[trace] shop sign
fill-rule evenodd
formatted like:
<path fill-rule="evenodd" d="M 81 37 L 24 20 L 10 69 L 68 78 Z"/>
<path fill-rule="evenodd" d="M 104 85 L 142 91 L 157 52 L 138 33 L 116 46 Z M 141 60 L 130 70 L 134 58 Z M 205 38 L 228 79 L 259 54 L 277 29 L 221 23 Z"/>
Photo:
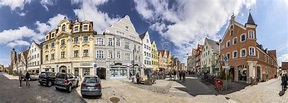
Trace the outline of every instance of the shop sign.
<path fill-rule="evenodd" d="M 80 63 L 80 66 L 91 66 L 91 63 Z"/>

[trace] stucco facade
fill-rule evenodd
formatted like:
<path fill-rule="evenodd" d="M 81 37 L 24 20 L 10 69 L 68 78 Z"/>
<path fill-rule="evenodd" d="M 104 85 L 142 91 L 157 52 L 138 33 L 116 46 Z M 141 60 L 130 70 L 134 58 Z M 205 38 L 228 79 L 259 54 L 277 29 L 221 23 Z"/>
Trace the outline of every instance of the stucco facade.
<path fill-rule="evenodd" d="M 142 41 L 139 36 L 140 35 L 136 32 L 135 28 L 128 15 L 127 15 L 121 19 L 110 27 L 105 30 L 104 35 L 97 35 L 95 36 L 96 40 L 96 59 L 97 65 L 102 66 L 106 68 L 107 78 L 126 78 L 132 75 L 136 75 L 136 73 L 138 73 L 142 76 L 144 76 L 144 67 L 142 61 L 143 60 L 142 53 Z M 109 46 L 109 38 L 116 41 L 114 46 Z M 102 43 L 100 38 L 105 38 L 105 43 L 108 43 L 108 45 Z M 110 54 L 111 56 L 116 55 L 116 59 L 109 57 L 109 50 L 110 50 Z M 107 56 L 101 56 L 102 53 Z M 113 42 L 112 45 L 114 44 Z"/>
<path fill-rule="evenodd" d="M 155 41 L 153 41 L 151 45 L 152 51 L 151 50 L 152 59 L 153 71 L 159 70 L 159 59 L 157 46 Z"/>
<path fill-rule="evenodd" d="M 93 67 L 94 63 L 95 65 L 94 58 L 95 57 L 94 50 L 95 52 L 94 45 L 94 34 L 97 34 L 96 33 L 93 29 L 93 23 L 89 21 L 87 21 L 79 22 L 77 17 L 75 21 L 69 20 L 68 21 L 65 17 L 58 25 L 55 29 L 46 33 L 45 40 L 42 45 L 42 60 L 41 71 L 64 72 L 71 73 L 77 75 L 79 75 L 83 77 L 85 75 L 95 75 L 96 73 L 95 69 Z"/>
<path fill-rule="evenodd" d="M 40 45 L 34 42 L 32 42 L 29 48 L 28 59 L 28 69 L 27 69 L 29 72 L 38 73 L 40 72 L 42 62 L 41 60 L 42 58 L 41 53 L 42 53 L 41 49 L 42 49 Z"/>
<path fill-rule="evenodd" d="M 218 69 L 220 68 L 218 64 L 217 66 L 217 62 L 219 53 L 219 43 L 210 39 L 206 38 L 205 38 L 204 42 L 203 51 L 201 54 L 201 66 L 202 70 L 207 71 L 209 71 L 209 73 L 215 75 L 219 74 L 220 70 Z"/>

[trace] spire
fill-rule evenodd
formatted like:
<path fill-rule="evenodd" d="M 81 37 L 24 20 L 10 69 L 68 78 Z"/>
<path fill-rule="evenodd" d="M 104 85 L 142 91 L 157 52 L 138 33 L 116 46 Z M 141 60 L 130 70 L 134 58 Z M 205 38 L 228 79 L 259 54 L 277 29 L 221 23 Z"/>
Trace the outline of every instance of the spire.
<path fill-rule="evenodd" d="M 250 8 L 248 19 L 246 24 L 256 25 L 251 14 L 251 10 Z"/>

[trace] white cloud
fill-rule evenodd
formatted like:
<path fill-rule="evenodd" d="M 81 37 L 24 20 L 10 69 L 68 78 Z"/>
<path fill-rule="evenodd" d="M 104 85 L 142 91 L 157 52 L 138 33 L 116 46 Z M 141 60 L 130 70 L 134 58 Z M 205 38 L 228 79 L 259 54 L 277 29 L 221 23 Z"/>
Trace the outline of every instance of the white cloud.
<path fill-rule="evenodd" d="M 34 31 L 25 26 L 21 26 L 23 27 L 19 27 L 18 29 L 13 29 L 5 30 L 1 32 L 0 33 L 0 44 L 5 44 L 9 42 L 13 42 L 12 41 L 21 39 L 26 37 L 26 38 L 35 36 L 37 34 Z"/>
<path fill-rule="evenodd" d="M 55 5 L 57 1 L 58 0 L 41 0 L 40 2 L 42 6 L 47 10 L 45 11 L 49 11 L 48 7 L 47 6 Z"/>
<path fill-rule="evenodd" d="M 170 41 L 177 47 L 176 54 L 183 55 L 187 54 L 187 52 L 191 53 L 192 47 L 196 47 L 197 43 L 203 44 L 205 36 L 207 36 L 212 39 L 216 40 L 220 37 L 216 35 L 224 25 L 225 25 L 232 14 L 239 15 L 240 9 L 243 7 L 249 8 L 256 3 L 256 0 L 213 0 L 215 1 L 207 0 L 179 0 L 173 4 L 168 2 L 168 0 L 134 0 L 136 7 L 135 7 L 138 12 L 145 20 L 151 24 L 150 29 L 154 30 L 160 33 L 162 37 L 166 38 Z M 184 58 L 180 58 L 181 61 L 184 62 Z"/>
<path fill-rule="evenodd" d="M 20 13 L 17 13 L 21 16 L 25 16 L 27 14 L 23 12 Z"/>
<path fill-rule="evenodd" d="M 20 40 L 16 40 L 12 42 L 9 42 L 7 45 L 7 46 L 14 47 L 17 45 L 18 46 L 29 46 L 31 44 L 27 41 Z"/>
<path fill-rule="evenodd" d="M 36 28 L 36 30 L 33 30 L 25 26 L 19 27 L 17 29 L 13 29 L 5 30 L 1 32 L 0 33 L 0 44 L 4 44 L 8 46 L 13 47 L 18 45 L 22 45 L 25 46 L 29 45 L 29 41 L 34 41 L 38 43 L 39 43 L 44 39 L 45 33 L 53 29 L 57 28 L 58 23 L 62 20 L 63 20 L 65 16 L 61 14 L 57 14 L 57 15 L 49 19 L 46 23 L 42 23 L 38 21 L 35 22 Z"/>
<path fill-rule="evenodd" d="M 28 4 L 32 1 L 30 0 L 0 0 L 0 8 L 3 6 L 9 6 L 11 10 L 16 10 L 14 9 L 18 8 L 22 10 L 24 9 L 24 5 L 28 3 Z"/>
<path fill-rule="evenodd" d="M 278 66 L 282 66 L 282 62 L 288 62 L 288 54 L 285 54 L 281 55 L 281 56 L 277 58 L 278 64 Z"/>
<path fill-rule="evenodd" d="M 105 13 L 99 10 L 98 9 L 97 7 L 104 4 L 108 2 L 108 0 L 88 0 L 82 1 L 76 0 L 72 0 L 71 2 L 72 4 L 76 4 L 80 3 L 81 4 L 81 8 L 79 9 L 74 9 L 74 14 L 78 16 L 80 20 L 86 20 L 93 21 L 94 29 L 95 30 L 98 32 L 102 32 L 108 27 L 112 24 L 118 21 L 120 19 L 118 18 L 110 18 L 107 13 Z"/>

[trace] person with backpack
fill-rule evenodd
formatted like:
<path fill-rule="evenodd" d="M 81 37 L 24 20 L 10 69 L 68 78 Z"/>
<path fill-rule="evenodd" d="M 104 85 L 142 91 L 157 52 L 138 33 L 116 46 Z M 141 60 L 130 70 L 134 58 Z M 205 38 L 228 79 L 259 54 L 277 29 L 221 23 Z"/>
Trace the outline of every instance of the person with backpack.
<path fill-rule="evenodd" d="M 29 79 L 30 81 L 30 76 L 29 72 L 26 72 L 25 78 L 26 80 L 26 86 L 30 86 Z"/>

